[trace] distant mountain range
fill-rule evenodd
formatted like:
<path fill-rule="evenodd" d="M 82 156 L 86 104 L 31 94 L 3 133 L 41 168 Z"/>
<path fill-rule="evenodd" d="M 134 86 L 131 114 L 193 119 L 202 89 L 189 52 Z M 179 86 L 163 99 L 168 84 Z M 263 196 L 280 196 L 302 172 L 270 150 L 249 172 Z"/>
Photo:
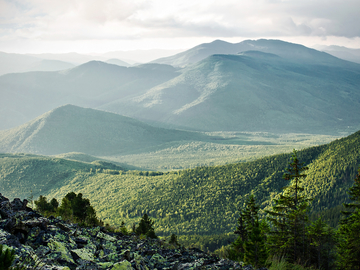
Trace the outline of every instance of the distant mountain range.
<path fill-rule="evenodd" d="M 322 51 L 342 59 L 349 61 L 355 62 L 360 64 L 360 49 L 354 49 L 348 48 L 341 46 L 336 46 L 334 45 L 330 46 L 326 46 L 318 45 L 313 47 L 316 49 Z"/>
<path fill-rule="evenodd" d="M 25 72 L 34 71 L 55 71 L 67 69 L 75 67 L 75 65 L 69 62 L 57 60 L 49 60 L 27 55 L 17 54 L 12 54 L 0 52 L 0 75 L 11 73 Z"/>
<path fill-rule="evenodd" d="M 55 72 L 38 72 L 18 74 L 8 74 L 0 77 L 0 129 L 7 129 L 17 126 L 61 105 L 70 104 L 113 112 L 164 127 L 180 127 L 184 129 L 207 131 L 237 131 L 301 132 L 335 134 L 340 131 L 352 132 L 360 128 L 360 117 L 358 110 L 360 103 L 360 65 L 340 59 L 325 53 L 299 45 L 276 40 L 249 40 L 234 44 L 218 40 L 211 43 L 200 45 L 170 57 L 159 59 L 153 63 L 128 68 L 97 61 L 93 61 L 65 71 Z"/>
<path fill-rule="evenodd" d="M 0 77 L 0 94 L 2 98 L 0 100 L 0 129 L 6 129 L 15 127 L 33 119 L 46 112 L 65 104 L 72 104 L 80 106 L 96 108 L 100 106 L 125 97 L 143 93 L 150 88 L 177 76 L 176 69 L 170 66 L 155 64 L 147 64 L 129 68 L 97 61 L 92 61 L 68 70 L 56 72 L 38 72 L 7 74 Z"/>
<path fill-rule="evenodd" d="M 308 48 L 302 45 L 286 42 L 279 40 L 272 40 L 261 39 L 257 40 L 246 40 L 239 43 L 231 43 L 220 40 L 216 40 L 210 43 L 201 44 L 193 48 L 177 54 L 175 55 L 151 61 L 154 63 L 166 64 L 174 66 L 185 67 L 200 61 L 214 54 L 237 54 L 248 51 L 259 51 L 267 53 L 275 54 L 281 57 L 298 63 L 323 64 L 333 64 L 338 65 L 342 62 L 335 57 L 323 52 L 320 52 L 314 49 Z"/>
<path fill-rule="evenodd" d="M 332 65 L 319 64 L 324 54 L 320 53 L 319 62 L 315 64 L 309 64 L 286 59 L 277 55 L 254 51 L 248 51 L 238 55 L 213 55 L 183 70 L 181 75 L 151 89 L 144 94 L 134 98 L 120 100 L 101 106 L 101 108 L 136 118 L 184 126 L 188 128 L 207 131 L 226 130 L 237 130 L 283 132 L 330 132 L 356 126 L 355 131 L 360 123 L 359 107 L 360 103 L 360 65 L 347 62 L 329 56 L 330 61 L 334 61 Z M 335 65 L 335 60 L 339 61 L 339 65 Z"/>
<path fill-rule="evenodd" d="M 107 112 L 91 109 L 82 108 L 70 105 L 66 105 L 53 110 L 19 127 L 4 131 L 0 131 L 0 152 L 31 153 L 47 155 L 54 155 L 71 152 L 79 152 L 99 156 L 144 152 L 147 150 L 158 149 L 163 145 L 170 142 L 179 141 L 188 141 L 205 140 L 207 136 L 192 132 L 165 129 L 153 127 L 134 119 Z"/>

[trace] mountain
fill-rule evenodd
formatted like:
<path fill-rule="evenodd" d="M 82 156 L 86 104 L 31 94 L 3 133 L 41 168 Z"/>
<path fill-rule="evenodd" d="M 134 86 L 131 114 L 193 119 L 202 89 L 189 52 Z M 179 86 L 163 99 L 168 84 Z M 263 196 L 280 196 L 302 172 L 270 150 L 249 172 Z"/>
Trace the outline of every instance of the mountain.
<path fill-rule="evenodd" d="M 40 59 L 35 57 L 19 54 L 8 53 L 0 52 L 0 75 L 2 75 L 8 73 L 22 72 L 26 70 L 26 68 L 42 60 Z"/>
<path fill-rule="evenodd" d="M 85 153 L 90 155 L 103 156 L 119 154 L 143 152 L 147 149 L 161 149 L 161 145 L 171 142 L 188 140 L 192 141 L 207 137 L 196 133 L 158 128 L 153 127 L 136 120 L 119 115 L 102 111 L 91 109 L 87 109 L 71 105 L 66 105 L 53 110 L 19 127 L 4 131 L 0 131 L 0 152 L 12 152 L 33 153 L 47 155 L 54 155 L 71 152 L 78 152 Z"/>
<path fill-rule="evenodd" d="M 30 66 L 25 70 L 26 72 L 33 71 L 58 71 L 73 68 L 76 66 L 72 64 L 67 62 L 56 60 L 42 60 L 38 62 L 36 62 Z"/>
<path fill-rule="evenodd" d="M 4 74 L 10 73 L 14 73 L 34 71 L 57 71 L 66 69 L 74 67 L 74 65 L 70 63 L 62 61 L 56 60 L 45 60 L 37 57 L 26 55 L 20 54 L 8 53 L 0 52 L 0 76 Z"/>
<path fill-rule="evenodd" d="M 131 64 L 140 63 L 146 63 L 161 57 L 165 57 L 173 55 L 177 53 L 181 52 L 181 50 L 172 50 L 154 49 L 151 49 L 147 50 L 140 50 L 118 51 L 114 51 L 101 54 L 102 57 L 109 58 L 117 58 L 122 60 Z"/>
<path fill-rule="evenodd" d="M 121 60 L 116 58 L 113 58 L 106 61 L 106 63 L 110 64 L 114 64 L 120 66 L 127 66 L 125 67 L 131 66 L 130 64 L 125 62 Z"/>
<path fill-rule="evenodd" d="M 173 78 L 178 75 L 175 68 L 167 65 L 153 64 L 147 64 L 134 67 L 122 67 L 98 61 L 92 61 L 65 71 L 53 72 L 34 72 L 11 74 L 7 74 L 0 77 L 0 129 L 8 129 L 23 124 L 48 111 L 65 104 L 72 104 L 85 107 L 90 107 L 94 108 L 118 99 L 133 95 L 140 94 L 154 86 Z"/>
<path fill-rule="evenodd" d="M 63 61 L 71 63 L 75 65 L 79 65 L 92 61 L 105 61 L 109 57 L 105 57 L 93 55 L 81 54 L 73 52 L 69 52 L 71 53 L 58 53 L 60 54 L 52 53 L 31 54 L 27 55 L 31 56 L 46 60 L 52 60 Z"/>
<path fill-rule="evenodd" d="M 70 181 L 83 173 L 87 173 L 98 170 L 105 171 L 109 170 L 114 171 L 126 171 L 134 168 L 125 164 L 117 165 L 113 163 L 105 162 L 97 160 L 92 162 L 84 162 L 55 157 L 51 157 L 29 154 L 6 154 L 0 153 L 0 176 L 1 182 L 0 193 L 11 198 L 29 198 L 32 194 L 35 198 L 50 191 L 54 188 L 60 188 Z"/>
<path fill-rule="evenodd" d="M 168 64 L 169 65 L 183 67 L 193 64 L 215 54 L 236 54 L 247 51 L 259 51 L 267 53 L 275 54 L 283 58 L 294 61 L 303 63 L 324 64 L 343 64 L 343 61 L 336 58 L 329 54 L 312 49 L 299 44 L 290 43 L 279 40 L 272 40 L 260 39 L 258 40 L 246 40 L 239 43 L 231 43 L 220 40 L 216 40 L 210 43 L 205 43 L 175 55 L 158 59 L 151 61 L 154 63 Z"/>
<path fill-rule="evenodd" d="M 154 121 L 181 126 L 185 128 L 206 131 L 229 131 L 233 130 L 252 131 L 325 133 L 334 134 L 340 131 L 353 131 L 360 128 L 360 117 L 358 110 L 360 103 L 360 65 L 338 59 L 321 53 L 313 55 L 313 63 L 293 60 L 300 54 L 295 54 L 291 60 L 273 54 L 256 51 L 248 51 L 235 55 L 215 54 L 182 70 L 180 75 L 149 90 L 145 93 L 136 97 L 126 98 L 102 105 L 100 108 L 146 121 Z M 333 64 L 324 64 L 323 56 L 335 59 Z M 297 48 L 302 46 L 294 45 L 295 53 Z M 290 53 L 284 50 L 283 55 Z M 339 65 L 335 65 L 335 61 L 339 61 Z M 311 53 L 315 51 L 305 49 Z"/>
<path fill-rule="evenodd" d="M 313 47 L 316 49 L 325 52 L 341 59 L 342 59 L 360 64 L 360 49 L 353 49 L 341 46 L 332 45 L 330 46 L 326 46 L 318 45 Z"/>
<path fill-rule="evenodd" d="M 48 111 L 65 104 L 70 104 L 113 112 L 147 122 L 157 126 L 206 131 L 263 131 L 279 133 L 298 132 L 327 134 L 350 133 L 360 128 L 360 117 L 358 113 L 360 94 L 358 86 L 360 82 L 360 65 L 299 45 L 276 40 L 256 40 L 233 44 L 221 41 L 201 45 L 181 54 L 187 62 L 198 61 L 181 69 L 165 64 L 153 63 L 130 67 L 123 67 L 98 61 L 92 61 L 74 68 L 57 72 L 35 72 L 0 76 L 0 129 L 7 129 L 20 125 Z M 211 54 L 217 51 L 232 53 L 247 50 L 236 54 Z"/>

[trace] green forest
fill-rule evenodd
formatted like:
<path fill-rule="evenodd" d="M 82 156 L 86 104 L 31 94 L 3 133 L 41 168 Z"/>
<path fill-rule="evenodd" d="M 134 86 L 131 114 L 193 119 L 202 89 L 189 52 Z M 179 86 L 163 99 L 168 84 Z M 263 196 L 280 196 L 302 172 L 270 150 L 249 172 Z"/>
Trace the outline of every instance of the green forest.
<path fill-rule="evenodd" d="M 226 253 L 226 246 L 236 239 L 237 222 L 240 214 L 253 195 L 258 206 L 257 216 L 260 221 L 264 219 L 289 182 L 283 176 L 292 158 L 293 152 L 265 157 L 254 161 L 217 166 L 199 167 L 179 171 L 163 172 L 131 170 L 125 167 L 106 162 L 94 161 L 89 163 L 52 157 L 21 154 L 1 154 L 0 159 L 0 192 L 9 197 L 37 198 L 41 195 L 59 200 L 71 192 L 80 193 L 90 200 L 100 219 L 106 224 L 113 226 L 123 225 L 128 231 L 146 214 L 152 219 L 156 235 L 167 238 L 173 234 L 177 235 L 179 241 L 182 245 L 197 247 L 206 250 Z M 338 229 L 343 205 L 351 202 L 348 192 L 357 175 L 360 162 L 359 148 L 360 142 L 360 131 L 345 138 L 339 139 L 325 145 L 317 146 L 297 151 L 297 158 L 307 167 L 306 176 L 302 178 L 302 197 L 311 198 L 307 208 L 308 225 L 321 218 L 321 222 Z"/>
<path fill-rule="evenodd" d="M 270 207 L 265 210 L 266 215 L 260 214 L 260 207 L 253 192 L 248 196 L 243 206 L 240 206 L 236 229 L 233 234 L 227 234 L 207 236 L 199 236 L 193 235 L 183 236 L 179 242 L 176 234 L 172 233 L 170 238 L 164 238 L 175 247 L 185 243 L 187 246 L 196 245 L 204 249 L 204 242 L 207 248 L 222 246 L 214 252 L 219 256 L 252 265 L 256 269 L 263 267 L 272 267 L 269 269 L 359 269 L 360 263 L 359 235 L 360 227 L 360 165 L 352 186 L 348 190 L 350 203 L 343 203 L 345 211 L 340 212 L 342 216 L 336 228 L 329 226 L 322 215 L 312 222 L 309 217 L 313 199 L 305 191 L 304 179 L 309 168 L 298 158 L 296 149 L 294 150 L 282 177 L 287 182 L 282 191 L 272 199 Z M 85 199 L 81 193 L 77 194 L 70 192 L 62 200 L 60 205 L 54 197 L 49 203 L 46 197 L 40 196 L 38 200 L 33 201 L 37 210 L 43 214 L 60 216 L 64 219 L 76 222 L 83 226 L 96 226 L 105 224 L 96 215 L 94 208 L 90 204 L 89 199 Z M 158 238 L 155 232 L 154 222 L 145 211 L 137 225 L 133 223 L 131 232 L 141 237 Z M 126 235 L 130 232 L 123 221 L 120 227 L 105 225 L 107 230 L 120 232 Z"/>

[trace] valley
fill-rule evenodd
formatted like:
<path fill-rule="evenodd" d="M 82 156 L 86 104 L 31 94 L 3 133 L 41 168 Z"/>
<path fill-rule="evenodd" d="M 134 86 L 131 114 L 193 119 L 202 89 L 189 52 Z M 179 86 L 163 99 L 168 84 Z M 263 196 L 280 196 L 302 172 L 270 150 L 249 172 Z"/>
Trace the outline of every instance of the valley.
<path fill-rule="evenodd" d="M 342 204 L 349 201 L 348 190 L 352 184 L 360 163 L 359 147 L 360 143 L 360 65 L 296 44 L 272 40 L 245 41 L 235 44 L 217 40 L 168 57 L 158 59 L 146 64 L 132 65 L 118 59 L 86 62 L 74 67 L 57 62 L 51 63 L 68 68 L 61 70 L 10 73 L 0 76 L 0 193 L 11 199 L 18 197 L 32 201 L 41 195 L 59 200 L 70 192 L 81 193 L 90 200 L 98 215 L 104 222 L 114 226 L 122 224 L 129 229 L 146 213 L 153 219 L 156 233 L 165 238 L 175 233 L 183 243 L 212 251 L 233 240 L 239 210 L 251 195 L 255 196 L 260 206 L 259 215 L 263 218 L 286 184 L 282 177 L 294 149 L 298 150 L 298 157 L 308 168 L 304 182 L 304 194 L 313 199 L 310 209 L 311 218 L 315 219 L 321 215 L 327 223 L 334 227 L 338 225 Z M 22 59 L 29 64 L 39 63 L 29 56 Z"/>
<path fill-rule="evenodd" d="M 252 161 L 267 156 L 283 153 L 288 153 L 294 149 L 302 149 L 317 145 L 328 143 L 340 137 L 339 136 L 307 134 L 283 134 L 261 133 L 254 133 L 250 132 L 246 133 L 230 132 L 215 132 L 211 133 L 205 133 L 216 139 L 209 142 L 205 141 L 179 142 L 165 144 L 163 149 L 135 154 L 107 156 L 102 158 L 116 162 L 121 162 L 140 167 L 147 170 L 156 170 L 163 171 L 183 169 L 194 168 L 198 166 L 204 166 L 223 165 L 232 163 Z"/>

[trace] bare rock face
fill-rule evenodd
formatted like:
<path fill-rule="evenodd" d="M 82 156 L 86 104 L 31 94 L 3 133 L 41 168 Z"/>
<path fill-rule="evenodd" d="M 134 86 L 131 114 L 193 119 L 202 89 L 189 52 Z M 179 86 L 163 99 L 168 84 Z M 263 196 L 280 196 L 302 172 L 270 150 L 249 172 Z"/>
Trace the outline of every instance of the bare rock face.
<path fill-rule="evenodd" d="M 45 270 L 65 269 L 69 270 L 102 269 L 116 270 L 127 269 L 145 270 L 156 269 L 170 269 L 174 270 L 193 269 L 253 269 L 248 267 L 244 268 L 237 262 L 221 259 L 195 248 L 191 249 L 175 248 L 157 239 L 140 239 L 135 235 L 125 235 L 106 231 L 103 227 L 84 228 L 74 224 L 70 224 L 54 217 L 45 218 L 26 206 L 28 200 L 15 199 L 11 202 L 0 194 L 0 244 L 15 249 L 16 257 L 14 264 L 25 262 L 27 269 L 36 269 L 35 266 Z"/>

